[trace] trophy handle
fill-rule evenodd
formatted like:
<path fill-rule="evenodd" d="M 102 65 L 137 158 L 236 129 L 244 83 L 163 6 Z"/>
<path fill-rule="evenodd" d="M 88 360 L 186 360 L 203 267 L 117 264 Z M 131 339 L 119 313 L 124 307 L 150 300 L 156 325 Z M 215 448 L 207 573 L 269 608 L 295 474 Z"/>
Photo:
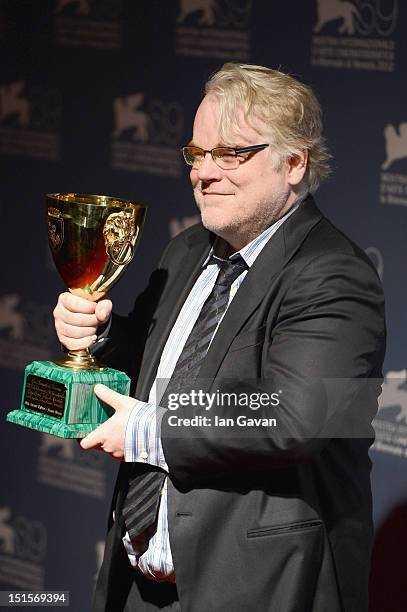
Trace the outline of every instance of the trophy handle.
<path fill-rule="evenodd" d="M 110 244 L 108 248 L 108 255 L 112 262 L 117 265 L 120 266 L 128 264 L 134 257 L 134 248 L 133 244 L 129 241 L 127 241 L 123 244 L 121 240 L 117 239 Z M 114 253 L 118 246 L 122 246 L 122 250 L 125 248 L 129 247 L 128 255 L 123 259 L 117 259 Z"/>
<path fill-rule="evenodd" d="M 140 229 L 139 225 L 136 225 L 133 232 L 127 232 L 127 239 L 123 239 L 123 237 L 117 238 L 112 241 L 105 235 L 106 249 L 108 256 L 115 265 L 122 266 L 126 265 L 133 259 L 135 250 L 134 247 L 137 241 Z M 124 249 L 129 249 L 127 256 L 123 259 L 119 259 L 116 254 L 119 246 L 120 249 L 119 256 L 124 253 Z"/>
<path fill-rule="evenodd" d="M 134 248 L 137 241 L 140 229 L 139 225 L 135 221 L 135 214 L 133 209 L 131 212 L 121 211 L 110 214 L 105 223 L 103 230 L 104 239 L 105 239 L 106 252 L 111 262 L 116 265 L 122 267 L 128 264 L 132 259 L 134 255 Z"/>

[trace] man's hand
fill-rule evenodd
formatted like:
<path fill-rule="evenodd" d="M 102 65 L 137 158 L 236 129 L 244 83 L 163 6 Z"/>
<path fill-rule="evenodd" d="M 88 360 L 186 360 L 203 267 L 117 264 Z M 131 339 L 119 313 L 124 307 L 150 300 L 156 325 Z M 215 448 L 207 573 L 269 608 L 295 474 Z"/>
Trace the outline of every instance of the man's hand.
<path fill-rule="evenodd" d="M 60 342 L 70 350 L 85 349 L 95 342 L 97 338 L 97 331 L 99 326 L 108 321 L 112 308 L 112 302 L 107 298 L 102 299 L 98 302 L 93 302 L 66 292 L 60 295 L 56 306 L 53 313 L 54 315 L 56 332 Z"/>
<path fill-rule="evenodd" d="M 127 423 L 131 412 L 135 404 L 134 398 L 122 395 L 101 384 L 96 384 L 94 390 L 98 398 L 110 406 L 115 410 L 115 414 L 102 424 L 95 430 L 81 440 L 80 445 L 84 450 L 98 449 L 110 454 L 114 459 L 124 460 L 125 435 Z"/>

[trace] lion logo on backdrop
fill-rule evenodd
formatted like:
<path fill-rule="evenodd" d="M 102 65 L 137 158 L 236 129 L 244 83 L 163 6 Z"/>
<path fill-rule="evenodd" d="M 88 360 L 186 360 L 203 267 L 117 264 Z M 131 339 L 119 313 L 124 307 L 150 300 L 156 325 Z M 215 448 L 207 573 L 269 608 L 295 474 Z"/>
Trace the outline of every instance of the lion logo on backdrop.
<path fill-rule="evenodd" d="M 44 581 L 45 571 L 43 563 L 46 554 L 47 540 L 47 532 L 44 525 L 41 521 L 19 515 L 12 516 L 11 507 L 0 507 L 0 553 L 1 557 L 0 572 L 0 582 L 15 586 L 21 589 L 40 590 L 44 589 Z"/>
<path fill-rule="evenodd" d="M 396 371 L 388 371 L 385 377 L 382 390 L 382 395 L 380 399 L 379 412 L 381 417 L 383 409 L 398 408 L 398 411 L 395 415 L 395 421 L 398 423 L 407 425 L 407 369 Z"/>
<path fill-rule="evenodd" d="M 114 123 L 114 129 L 112 135 L 113 139 L 117 139 L 125 132 L 132 131 L 132 140 L 140 142 L 147 142 L 149 137 L 149 116 L 145 111 L 140 109 L 144 101 L 144 93 L 136 93 L 123 97 L 116 98 L 113 103 Z"/>
<path fill-rule="evenodd" d="M 383 382 L 382 389 L 382 393 L 379 399 L 379 411 L 373 422 L 375 433 L 375 440 L 373 446 L 373 450 L 407 459 L 407 369 L 395 371 L 388 371 Z"/>
<path fill-rule="evenodd" d="M 22 313 L 18 311 L 18 306 L 20 302 L 20 296 L 16 294 L 9 294 L 7 295 L 0 296 L 0 330 L 9 330 L 9 338 L 17 340 L 22 340 L 24 336 L 25 318 Z"/>
<path fill-rule="evenodd" d="M 48 455 L 52 455 L 56 457 L 70 461 L 73 461 L 75 456 L 74 449 L 74 441 L 70 439 L 66 439 L 60 438 L 43 433 L 41 438 L 42 442 L 40 448 L 40 453 Z"/>
<path fill-rule="evenodd" d="M 407 120 L 398 124 L 387 124 L 383 130 L 385 149 L 385 158 L 381 166 L 379 199 L 381 204 L 390 205 L 398 205 L 407 206 L 407 178 L 406 163 L 402 164 L 397 164 L 393 170 L 392 165 L 407 157 Z"/>
<path fill-rule="evenodd" d="M 388 124 L 384 129 L 384 133 L 386 153 L 386 159 L 382 165 L 382 170 L 386 170 L 396 161 L 407 157 L 407 122 L 403 122 L 399 124 L 398 130 L 392 124 Z"/>
<path fill-rule="evenodd" d="M 104 497 L 106 490 L 105 458 L 101 454 L 95 453 L 84 453 L 74 439 L 65 439 L 43 433 L 41 433 L 41 443 L 38 450 L 37 481 L 43 484 L 91 497 L 100 499 Z"/>
<path fill-rule="evenodd" d="M 59 129 L 62 101 L 57 90 L 31 81 L 18 80 L 10 83 L 0 84 L 0 154 L 8 156 L 20 156 L 54 160 L 59 158 Z"/>
<path fill-rule="evenodd" d="M 48 304 L 40 304 L 24 300 L 24 296 L 14 293 L 10 294 L 0 295 L 0 366 L 20 371 L 26 364 L 34 359 L 46 361 L 51 358 L 55 343 L 55 332 L 51 315 Z"/>
<path fill-rule="evenodd" d="M 180 0 L 180 13 L 177 19 L 177 24 L 183 23 L 187 18 L 191 14 L 199 12 L 200 13 L 199 24 L 204 25 L 213 26 L 215 19 L 215 12 L 216 0 Z"/>
<path fill-rule="evenodd" d="M 25 85 L 24 81 L 17 81 L 12 83 L 4 85 L 0 87 L 0 117 L 1 121 L 12 117 L 19 126 L 27 126 L 30 122 L 30 102 L 22 95 Z"/>
<path fill-rule="evenodd" d="M 11 512 L 10 508 L 6 507 L 0 507 L 0 553 L 14 554 L 15 550 L 15 533 L 14 528 L 10 525 L 8 523 L 11 517 Z"/>
<path fill-rule="evenodd" d="M 54 23 L 55 40 L 56 44 L 63 46 L 104 49 L 119 49 L 121 45 L 121 26 L 120 19 L 122 11 L 122 0 L 56 0 L 54 12 L 55 16 Z"/>
<path fill-rule="evenodd" d="M 116 169 L 168 176 L 179 176 L 183 169 L 180 152 L 178 148 L 181 143 L 184 123 L 184 112 L 179 102 L 154 98 L 148 99 L 142 91 L 113 98 L 113 121 L 111 157 L 111 166 Z"/>
<path fill-rule="evenodd" d="M 176 20 L 175 39 L 175 48 L 176 54 L 197 57 L 225 59 L 240 61 L 247 61 L 250 57 L 250 26 L 253 0 L 179 0 L 179 12 Z"/>
<path fill-rule="evenodd" d="M 317 4 L 317 21 L 313 30 L 317 35 L 327 24 L 336 23 L 339 34 L 351 36 L 355 34 L 365 36 L 375 33 L 381 36 L 389 36 L 394 30 L 396 26 L 398 15 L 398 0 L 393 0 L 383 3 L 383 0 L 316 0 Z"/>
<path fill-rule="evenodd" d="M 319 33 L 326 24 L 332 21 L 341 20 L 341 24 L 338 29 L 339 33 L 353 35 L 355 32 L 355 19 L 360 18 L 360 14 L 354 3 L 346 0 L 317 0 L 318 21 L 314 28 L 314 33 Z"/>
<path fill-rule="evenodd" d="M 56 13 L 60 13 L 64 11 L 68 6 L 73 6 L 76 14 L 85 16 L 89 14 L 90 10 L 89 4 L 89 0 L 57 0 L 57 5 L 55 11 Z"/>

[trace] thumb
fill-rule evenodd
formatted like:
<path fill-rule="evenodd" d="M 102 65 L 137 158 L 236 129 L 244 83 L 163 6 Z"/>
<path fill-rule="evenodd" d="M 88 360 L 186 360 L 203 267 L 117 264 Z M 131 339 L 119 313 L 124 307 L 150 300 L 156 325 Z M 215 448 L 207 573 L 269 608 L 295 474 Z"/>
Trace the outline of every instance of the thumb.
<path fill-rule="evenodd" d="M 99 399 L 110 406 L 116 411 L 122 407 L 123 407 L 123 398 L 126 397 L 104 385 L 99 383 L 94 386 L 94 392 Z"/>
<path fill-rule="evenodd" d="M 105 323 L 109 319 L 112 309 L 112 303 L 110 299 L 105 298 L 96 303 L 95 314 L 97 318 L 100 323 Z"/>

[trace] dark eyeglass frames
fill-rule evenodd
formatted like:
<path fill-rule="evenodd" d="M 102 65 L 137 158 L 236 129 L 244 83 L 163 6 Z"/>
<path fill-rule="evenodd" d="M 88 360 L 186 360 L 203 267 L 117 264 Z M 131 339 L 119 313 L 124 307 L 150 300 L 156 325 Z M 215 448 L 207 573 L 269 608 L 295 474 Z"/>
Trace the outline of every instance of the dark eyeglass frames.
<path fill-rule="evenodd" d="M 269 144 L 259 144 L 239 148 L 225 147 L 216 147 L 211 150 L 205 150 L 199 147 L 193 146 L 186 146 L 181 149 L 186 163 L 196 169 L 198 169 L 204 159 L 206 154 L 210 153 L 213 160 L 219 167 L 226 170 L 238 168 L 239 164 L 248 158 L 243 154 L 255 152 L 262 150 L 269 146 Z"/>

